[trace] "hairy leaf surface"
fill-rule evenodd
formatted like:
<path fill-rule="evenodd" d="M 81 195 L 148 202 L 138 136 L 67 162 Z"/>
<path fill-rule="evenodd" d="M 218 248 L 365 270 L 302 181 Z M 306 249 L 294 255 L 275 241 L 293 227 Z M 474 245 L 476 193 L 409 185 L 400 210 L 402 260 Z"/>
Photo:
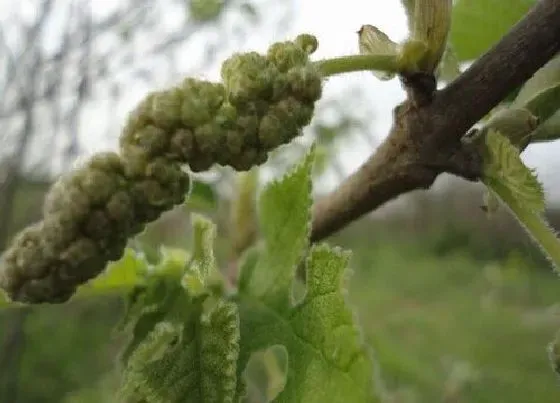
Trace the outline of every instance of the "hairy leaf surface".
<path fill-rule="evenodd" d="M 294 301 L 293 291 L 296 270 L 308 245 L 311 200 L 311 176 L 313 151 L 307 158 L 279 181 L 273 183 L 265 189 L 260 199 L 260 220 L 265 241 L 265 247 L 256 264 L 250 266 L 251 277 L 240 290 L 239 299 L 241 334 L 240 355 L 238 369 L 239 377 L 253 353 L 260 352 L 274 345 L 283 345 L 287 351 L 287 373 L 285 386 L 273 402 L 376 402 L 373 392 L 373 367 L 356 325 L 353 314 L 345 300 L 343 279 L 350 259 L 348 253 L 322 245 L 312 247 L 306 260 L 306 293 L 300 301 Z"/>

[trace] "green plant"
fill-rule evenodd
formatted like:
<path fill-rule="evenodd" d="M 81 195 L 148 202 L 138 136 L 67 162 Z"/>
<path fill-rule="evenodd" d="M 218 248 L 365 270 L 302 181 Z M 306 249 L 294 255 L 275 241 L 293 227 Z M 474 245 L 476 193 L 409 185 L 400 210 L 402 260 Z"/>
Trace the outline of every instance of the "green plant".
<path fill-rule="evenodd" d="M 429 187 L 440 173 L 447 172 L 482 183 L 512 211 L 557 269 L 560 265 L 560 241 L 543 220 L 544 196 L 535 174 L 523 164 L 519 153 L 531 142 L 556 140 L 560 135 L 556 127 L 539 130 L 557 115 L 560 105 L 557 59 L 560 49 L 559 0 L 542 0 L 491 50 L 446 87 L 438 91 L 436 77 L 446 54 L 453 7 L 451 0 L 406 1 L 411 36 L 399 46 L 374 27 L 365 25 L 359 32 L 360 54 L 317 61 L 309 60 L 318 45 L 314 37 L 305 33 L 293 41 L 272 44 L 265 56 L 254 52 L 233 55 L 221 67 L 222 84 L 188 78 L 175 88 L 150 94 L 131 114 L 121 136 L 119 153 L 101 153 L 54 185 L 46 197 L 43 220 L 20 233 L 3 257 L 0 285 L 12 301 L 27 303 L 62 303 L 77 293 L 102 292 L 115 287 L 131 288 L 123 329 L 132 335 L 121 357 L 124 372 L 120 400 L 132 402 L 235 402 L 247 400 L 255 375 L 249 370 L 252 357 L 261 354 L 277 380 L 264 391 L 261 399 L 280 402 L 377 401 L 373 363 L 343 294 L 348 253 L 317 242 L 379 205 L 409 190 Z M 367 69 L 401 77 L 409 99 L 395 108 L 392 132 L 372 157 L 331 195 L 312 204 L 311 191 L 315 148 L 283 178 L 266 186 L 259 198 L 258 222 L 263 240 L 251 246 L 254 230 L 249 231 L 235 255 L 243 253 L 233 285 L 224 280 L 213 255 L 214 226 L 198 216 L 194 221 L 194 241 L 190 251 L 164 249 L 154 265 L 126 247 L 128 239 L 142 232 L 144 226 L 187 198 L 192 181 L 182 165 L 187 164 L 193 172 L 205 171 L 214 164 L 227 165 L 242 172 L 266 162 L 268 152 L 296 138 L 313 117 L 315 103 L 321 98 L 323 81 L 330 76 Z M 467 131 L 521 84 L 525 84 L 513 102 L 494 112 L 482 128 Z M 558 369 L 557 346 L 552 346 L 550 355 Z M 504 60 L 511 64 L 504 73 Z"/>

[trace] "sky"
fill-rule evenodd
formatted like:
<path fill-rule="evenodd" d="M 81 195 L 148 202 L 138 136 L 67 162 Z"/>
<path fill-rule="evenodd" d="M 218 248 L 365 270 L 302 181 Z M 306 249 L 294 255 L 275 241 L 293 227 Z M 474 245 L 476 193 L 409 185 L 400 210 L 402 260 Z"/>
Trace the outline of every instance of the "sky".
<path fill-rule="evenodd" d="M 395 41 L 406 39 L 407 31 L 405 15 L 399 0 L 353 0 L 335 1 L 307 0 L 299 2 L 299 16 L 294 25 L 293 32 L 309 31 L 314 33 L 319 39 L 320 44 L 317 56 L 334 56 L 342 54 L 357 52 L 357 37 L 355 32 L 364 24 L 370 24 L 379 28 Z M 375 122 L 374 126 L 375 134 L 380 137 L 386 136 L 391 124 L 391 112 L 394 106 L 403 100 L 405 95 L 398 80 L 394 79 L 389 82 L 381 82 L 367 74 L 354 74 L 337 79 L 336 87 L 343 87 L 347 81 L 354 80 L 367 87 L 372 100 L 372 112 Z M 553 143 L 532 145 L 524 152 L 523 159 L 530 167 L 535 168 L 539 177 L 544 184 L 546 196 L 551 201 L 560 202 L 560 140 Z M 347 151 L 346 166 L 351 170 L 357 168 L 367 157 L 369 151 L 356 147 Z M 320 14 L 315 10 L 321 9 Z"/>
<path fill-rule="evenodd" d="M 352 0 L 336 1 L 314 0 L 292 0 L 295 5 L 294 17 L 288 30 L 280 32 L 260 27 L 257 35 L 251 35 L 241 48 L 228 49 L 224 57 L 234 51 L 253 50 L 264 51 L 271 42 L 292 38 L 303 31 L 318 36 L 319 48 L 314 55 L 316 59 L 357 53 L 357 31 L 364 24 L 375 25 L 396 41 L 405 39 L 407 32 L 405 15 L 399 0 Z M 329 79 L 325 87 L 325 99 L 353 96 L 353 89 L 357 89 L 361 97 L 361 114 L 368 123 L 367 128 L 379 142 L 387 134 L 391 124 L 391 110 L 405 98 L 398 79 L 381 82 L 367 72 L 339 76 Z M 552 201 L 560 201 L 560 187 L 552 178 L 560 172 L 560 153 L 560 141 L 555 144 L 532 145 L 522 156 L 528 165 L 535 168 L 544 184 L 547 197 Z M 116 108 L 103 99 L 91 106 L 91 115 L 110 112 L 113 121 L 124 121 L 129 111 L 150 91 L 169 84 L 164 80 L 159 80 L 155 88 L 137 84 L 129 85 L 125 97 Z M 99 133 L 104 131 L 101 126 L 91 124 L 92 118 L 88 117 L 81 123 L 80 132 L 82 139 L 87 139 L 84 150 L 87 154 L 115 147 L 117 135 L 111 136 L 112 140 L 107 141 L 107 136 L 99 139 Z M 359 138 L 341 147 L 341 160 L 347 174 L 362 164 L 371 152 L 371 145 Z M 91 0 L 92 11 L 100 16 L 109 12 L 111 7 L 118 5 L 118 0 Z M 178 58 L 178 70 L 188 71 L 193 52 L 183 52 L 183 57 Z M 174 9 L 165 14 L 165 26 L 171 28 L 181 20 Z M 218 79 L 219 64 L 215 64 L 212 68 L 204 72 L 203 78 Z M 7 10 L 14 0 L 0 0 L 0 9 Z M 274 20 L 274 10 L 270 10 L 265 16 L 265 24 Z M 266 3 L 274 5 L 280 0 L 254 0 L 255 3 Z M 196 53 L 196 40 L 190 49 Z M 61 4 L 71 0 L 58 0 Z M 3 18 L 9 18 L 5 12 Z"/>

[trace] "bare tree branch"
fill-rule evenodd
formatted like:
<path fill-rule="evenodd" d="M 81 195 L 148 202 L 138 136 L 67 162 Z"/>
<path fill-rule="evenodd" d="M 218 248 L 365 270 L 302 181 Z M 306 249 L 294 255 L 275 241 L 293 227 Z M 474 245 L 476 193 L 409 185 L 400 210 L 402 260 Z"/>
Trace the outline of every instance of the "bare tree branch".
<path fill-rule="evenodd" d="M 481 159 L 477 152 L 461 144 L 460 140 L 466 131 L 501 101 L 511 90 L 524 82 L 560 50 L 560 0 L 541 0 L 532 9 L 504 38 L 447 87 L 433 95 L 431 102 L 417 105 L 409 99 L 395 109 L 393 126 L 386 140 L 370 158 L 333 193 L 317 201 L 313 210 L 312 241 L 325 238 L 361 216 L 402 194 L 417 189 L 428 189 L 440 173 L 446 172 L 461 176 L 469 180 L 476 180 L 480 177 Z"/>
<path fill-rule="evenodd" d="M 9 238 L 9 229 L 15 195 L 18 185 L 20 171 L 27 152 L 29 143 L 32 137 L 35 121 L 35 90 L 42 61 L 40 49 L 33 45 L 22 53 L 25 61 L 27 52 L 32 52 L 30 56 L 28 73 L 25 82 L 21 77 L 23 66 L 16 66 L 20 63 L 19 59 L 13 67 L 16 71 L 12 77 L 18 86 L 19 95 L 16 102 L 24 113 L 24 122 L 23 127 L 18 135 L 16 149 L 12 157 L 6 166 L 5 178 L 0 193 L 0 249 L 4 248 Z M 26 43 L 34 44 L 44 25 L 47 21 L 51 11 L 52 0 L 44 0 L 38 18 L 26 33 Z"/>

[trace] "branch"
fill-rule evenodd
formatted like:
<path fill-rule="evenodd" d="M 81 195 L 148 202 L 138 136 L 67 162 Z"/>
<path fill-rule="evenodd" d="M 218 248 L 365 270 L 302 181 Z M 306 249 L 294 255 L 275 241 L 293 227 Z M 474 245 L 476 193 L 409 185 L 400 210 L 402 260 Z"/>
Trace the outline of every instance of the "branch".
<path fill-rule="evenodd" d="M 312 240 L 317 241 L 327 237 L 367 213 L 402 194 L 417 189 L 428 189 L 440 173 L 448 172 L 473 181 L 480 177 L 481 159 L 477 151 L 461 144 L 460 140 L 464 133 L 508 95 L 512 89 L 522 84 L 560 50 L 560 0 L 541 0 L 532 9 L 504 38 L 447 87 L 435 93 L 431 102 L 417 104 L 410 99 L 395 109 L 394 123 L 386 140 L 370 158 L 355 173 L 350 176 L 331 194 L 317 201 L 313 210 Z"/>

